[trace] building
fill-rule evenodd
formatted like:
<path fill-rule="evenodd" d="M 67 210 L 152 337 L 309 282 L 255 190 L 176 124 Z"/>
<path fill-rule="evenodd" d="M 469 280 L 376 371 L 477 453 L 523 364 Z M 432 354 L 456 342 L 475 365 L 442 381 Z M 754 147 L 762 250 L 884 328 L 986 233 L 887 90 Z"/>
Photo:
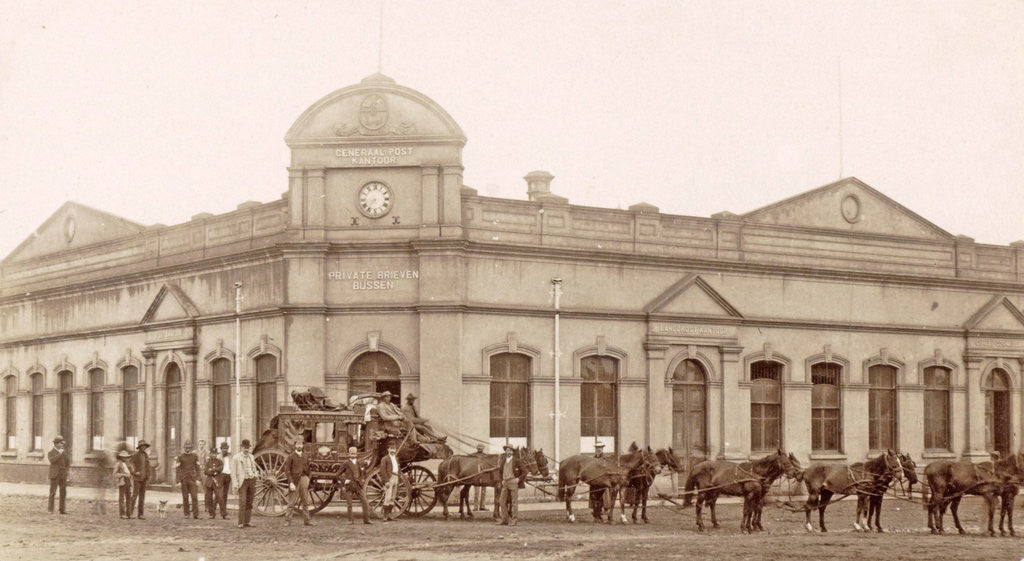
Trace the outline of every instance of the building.
<path fill-rule="evenodd" d="M 95 451 L 143 437 L 152 442 L 166 478 L 168 461 L 185 439 L 232 440 L 256 437 L 293 390 L 319 385 L 337 400 L 372 389 L 419 395 L 421 413 L 447 432 L 494 442 L 527 443 L 553 453 L 557 423 L 559 457 L 590 450 L 598 439 L 622 451 L 632 440 L 703 457 L 741 459 L 782 447 L 800 458 L 858 461 L 877 450 L 896 446 L 917 459 L 977 458 L 1021 448 L 1021 369 L 1024 353 L 1024 242 L 997 247 L 950 234 L 855 178 L 845 179 L 742 215 L 721 213 L 708 218 L 665 214 L 641 201 L 625 210 L 575 206 L 551 191 L 552 176 L 544 171 L 527 174 L 527 200 L 488 198 L 463 185 L 461 151 L 467 137 L 447 112 L 425 96 L 379 74 L 321 98 L 299 117 L 285 137 L 291 152 L 287 192 L 274 203 L 246 203 L 223 215 L 199 214 L 185 224 L 148 227 L 74 203 L 67 203 L 3 261 L 0 277 L 0 368 L 4 416 L 0 478 L 29 480 L 45 478 L 44 451 L 57 433 L 70 440 L 74 466 L 86 467 Z M 237 363 L 241 377 L 241 434 L 234 434 L 232 372 Z M 240 345 L 235 345 L 235 282 L 241 282 Z M 558 412 L 555 408 L 555 368 L 559 373 Z"/>

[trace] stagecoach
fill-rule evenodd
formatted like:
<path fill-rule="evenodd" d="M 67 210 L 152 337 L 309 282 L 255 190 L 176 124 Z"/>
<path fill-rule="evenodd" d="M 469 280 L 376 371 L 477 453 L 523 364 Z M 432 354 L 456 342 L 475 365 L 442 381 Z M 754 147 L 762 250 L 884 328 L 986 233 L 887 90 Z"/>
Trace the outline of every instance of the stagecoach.
<path fill-rule="evenodd" d="M 309 487 L 312 513 L 318 512 L 327 506 L 341 487 L 338 475 L 343 462 L 348 460 L 347 449 L 354 445 L 358 450 L 358 460 L 367 475 L 363 484 L 363 491 L 374 516 L 382 517 L 383 482 L 375 469 L 386 452 L 388 440 L 396 441 L 399 446 L 397 455 L 401 470 L 392 516 L 423 516 L 436 504 L 435 486 L 436 474 L 419 463 L 433 459 L 444 459 L 452 456 L 452 450 L 441 441 L 426 442 L 409 424 L 399 427 L 394 425 L 376 434 L 366 434 L 376 428 L 366 421 L 365 410 L 374 400 L 382 398 L 380 394 L 367 394 L 353 397 L 346 405 L 335 404 L 318 389 L 312 388 L 307 392 L 292 392 L 294 406 L 283 406 L 253 450 L 259 474 L 254 491 L 254 511 L 265 516 L 281 516 L 287 512 L 289 496 L 288 480 L 284 470 L 285 459 L 297 442 L 303 442 L 303 454 L 310 459 L 311 474 Z"/>

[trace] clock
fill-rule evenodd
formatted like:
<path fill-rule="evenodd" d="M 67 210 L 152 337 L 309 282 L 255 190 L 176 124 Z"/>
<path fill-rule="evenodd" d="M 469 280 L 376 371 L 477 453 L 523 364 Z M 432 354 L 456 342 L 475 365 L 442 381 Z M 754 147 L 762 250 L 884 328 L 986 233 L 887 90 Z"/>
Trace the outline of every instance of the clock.
<path fill-rule="evenodd" d="M 394 198 L 390 187 L 383 183 L 378 181 L 372 181 L 362 186 L 358 194 L 358 207 L 360 212 L 365 216 L 369 218 L 378 218 L 387 214 L 392 209 Z"/>

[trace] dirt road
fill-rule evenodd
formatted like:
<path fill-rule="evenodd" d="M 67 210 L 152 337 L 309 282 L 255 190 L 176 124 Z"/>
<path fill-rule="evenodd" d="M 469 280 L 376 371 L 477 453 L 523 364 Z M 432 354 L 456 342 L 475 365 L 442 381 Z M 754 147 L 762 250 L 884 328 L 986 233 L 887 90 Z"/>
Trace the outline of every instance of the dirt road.
<path fill-rule="evenodd" d="M 409 561 L 504 559 L 626 560 L 683 559 L 724 561 L 745 559 L 854 560 L 1018 560 L 1024 558 L 1024 538 L 989 538 L 980 536 L 982 503 L 970 498 L 961 507 L 962 521 L 972 535 L 929 536 L 923 511 L 916 505 L 888 500 L 882 517 L 891 534 L 860 533 L 852 531 L 853 503 L 846 500 L 829 508 L 830 533 L 807 533 L 803 527 L 803 514 L 770 507 L 765 513 L 766 533 L 745 536 L 738 532 L 739 505 L 720 505 L 719 516 L 723 528 L 703 534 L 696 533 L 692 510 L 682 513 L 663 507 L 651 508 L 649 525 L 593 524 L 582 507 L 576 511 L 580 522 L 569 524 L 557 510 L 523 512 L 517 528 L 495 526 L 487 516 L 468 521 L 444 520 L 435 512 L 422 519 L 349 526 L 340 514 L 317 515 L 315 527 L 285 526 L 283 519 L 254 518 L 254 528 L 239 530 L 233 520 L 184 520 L 180 510 L 172 509 L 163 520 L 152 514 L 145 521 L 119 519 L 112 502 L 106 516 L 92 513 L 89 501 L 70 500 L 68 516 L 46 514 L 44 498 L 0 495 L 0 559 L 16 561 L 47 560 L 119 559 L 232 561 L 370 559 Z"/>

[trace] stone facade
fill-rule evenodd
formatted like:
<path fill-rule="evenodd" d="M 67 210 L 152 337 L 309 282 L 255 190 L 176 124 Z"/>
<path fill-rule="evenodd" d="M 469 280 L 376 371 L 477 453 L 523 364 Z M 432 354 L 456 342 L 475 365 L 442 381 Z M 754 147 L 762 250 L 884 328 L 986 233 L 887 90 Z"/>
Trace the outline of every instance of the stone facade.
<path fill-rule="evenodd" d="M 643 202 L 625 211 L 577 206 L 550 192 L 551 174 L 528 174 L 528 201 L 484 197 L 462 183 L 464 133 L 445 111 L 422 94 L 377 75 L 320 99 L 299 118 L 285 136 L 291 152 L 287 191 L 278 202 L 244 204 L 224 215 L 199 214 L 186 224 L 147 227 L 74 203 L 67 203 L 3 261 L 0 271 L 0 374 L 4 427 L 0 479 L 43 479 L 44 453 L 57 433 L 70 438 L 74 466 L 85 468 L 96 451 L 132 437 L 152 441 L 158 475 L 168 477 L 166 456 L 185 439 L 253 438 L 292 390 L 321 385 L 338 401 L 355 391 L 391 388 L 420 396 L 420 412 L 452 435 L 498 443 L 491 419 L 505 411 L 492 402 L 498 356 L 523 355 L 526 402 L 516 405 L 529 426 L 522 440 L 552 452 L 558 415 L 560 457 L 590 449 L 597 438 L 621 450 L 633 441 L 659 447 L 682 442 L 689 455 L 735 459 L 757 456 L 769 440 L 806 459 L 864 459 L 878 441 L 920 458 L 987 457 L 988 449 L 1018 450 L 1021 446 L 1021 376 L 1024 346 L 1024 244 L 993 246 L 949 234 L 860 181 L 848 178 L 746 214 L 721 213 L 709 218 L 669 215 Z M 217 394 L 234 404 L 234 387 L 219 386 L 218 367 L 240 371 L 241 435 L 215 404 Z M 613 413 L 603 429 L 590 429 L 585 408 Z M 608 367 L 613 379 L 597 390 L 584 379 Z M 561 278 L 556 351 L 553 278 Z M 558 360 L 560 413 L 554 413 L 554 361 Z M 879 391 L 877 372 L 894 372 L 893 383 Z M 235 282 L 242 282 L 242 311 L 235 316 Z M 125 372 L 137 372 L 138 385 L 125 389 Z M 935 372 L 949 385 L 936 390 Z M 237 316 L 241 345 L 234 344 Z"/>

